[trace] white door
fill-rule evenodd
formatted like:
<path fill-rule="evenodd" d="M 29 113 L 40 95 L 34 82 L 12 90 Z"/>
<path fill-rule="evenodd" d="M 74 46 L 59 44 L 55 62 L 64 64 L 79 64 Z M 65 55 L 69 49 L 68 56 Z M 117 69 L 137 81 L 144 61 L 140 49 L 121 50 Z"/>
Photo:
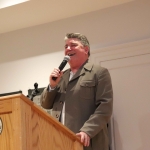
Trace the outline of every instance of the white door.
<path fill-rule="evenodd" d="M 114 145 L 111 149 L 120 150 L 149 150 L 150 148 L 150 45 L 148 49 L 149 53 L 141 49 L 136 51 L 135 54 L 135 50 L 131 45 L 131 51 L 126 53 L 121 53 L 115 57 L 115 51 L 113 56 L 109 56 L 107 51 L 107 56 L 102 52 L 98 57 L 97 53 L 92 55 L 93 59 L 102 66 L 108 68 L 111 75 L 114 93 L 113 118 L 113 122 L 112 141 Z M 134 49 L 134 53 L 131 54 L 131 52 Z M 108 59 L 103 59 L 106 58 Z M 112 54 L 112 50 L 111 53 Z"/>

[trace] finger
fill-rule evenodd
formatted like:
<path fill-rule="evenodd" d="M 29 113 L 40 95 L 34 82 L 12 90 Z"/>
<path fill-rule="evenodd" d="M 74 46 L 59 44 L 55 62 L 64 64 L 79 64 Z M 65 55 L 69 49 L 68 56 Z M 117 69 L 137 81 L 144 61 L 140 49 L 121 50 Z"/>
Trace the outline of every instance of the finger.
<path fill-rule="evenodd" d="M 51 74 L 51 78 L 54 77 L 58 77 L 59 74 L 54 72 Z"/>
<path fill-rule="evenodd" d="M 81 142 L 84 143 L 85 141 L 85 139 L 84 134 L 81 134 Z"/>
<path fill-rule="evenodd" d="M 79 133 L 77 133 L 76 136 L 81 137 L 81 134 Z"/>
<path fill-rule="evenodd" d="M 63 74 L 63 73 L 61 70 L 60 74 L 60 78 Z"/>
<path fill-rule="evenodd" d="M 84 140 L 84 146 L 89 146 L 90 144 L 90 140 L 89 136 L 85 135 Z"/>
<path fill-rule="evenodd" d="M 61 71 L 57 68 L 53 68 L 55 69 L 53 71 L 59 72 Z"/>
<path fill-rule="evenodd" d="M 84 146 L 87 146 L 88 144 L 88 140 L 86 136 L 84 138 Z"/>
<path fill-rule="evenodd" d="M 89 139 L 86 145 L 88 147 L 90 144 L 90 142 Z"/>
<path fill-rule="evenodd" d="M 61 71 L 60 73 L 58 69 L 53 69 L 55 70 L 51 73 L 50 77 L 52 78 L 53 77 L 61 77 L 62 75 Z"/>
<path fill-rule="evenodd" d="M 60 74 L 58 70 L 54 70 L 52 73 L 53 75 L 57 75 Z"/>
<path fill-rule="evenodd" d="M 91 145 L 90 144 L 90 137 L 88 140 L 87 146 Z"/>

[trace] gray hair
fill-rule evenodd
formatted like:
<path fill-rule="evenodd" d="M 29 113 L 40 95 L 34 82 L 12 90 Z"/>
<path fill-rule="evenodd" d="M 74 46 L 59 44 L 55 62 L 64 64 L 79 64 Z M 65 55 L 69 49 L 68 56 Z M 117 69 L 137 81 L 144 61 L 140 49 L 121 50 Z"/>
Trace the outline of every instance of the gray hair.
<path fill-rule="evenodd" d="M 72 38 L 76 38 L 81 41 L 81 42 L 83 46 L 87 46 L 89 50 L 88 52 L 88 56 L 90 56 L 90 45 L 88 40 L 85 35 L 83 35 L 79 33 L 67 33 L 64 40 L 66 41 L 68 39 Z"/>

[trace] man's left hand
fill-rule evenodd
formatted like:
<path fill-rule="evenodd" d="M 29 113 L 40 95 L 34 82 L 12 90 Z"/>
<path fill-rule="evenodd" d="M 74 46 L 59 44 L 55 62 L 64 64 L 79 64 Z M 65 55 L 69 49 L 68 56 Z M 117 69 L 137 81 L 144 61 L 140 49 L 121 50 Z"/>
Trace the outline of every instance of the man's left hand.
<path fill-rule="evenodd" d="M 90 137 L 84 132 L 80 132 L 76 134 L 79 138 L 80 137 L 81 142 L 85 145 L 84 146 L 88 147 L 90 144 Z"/>

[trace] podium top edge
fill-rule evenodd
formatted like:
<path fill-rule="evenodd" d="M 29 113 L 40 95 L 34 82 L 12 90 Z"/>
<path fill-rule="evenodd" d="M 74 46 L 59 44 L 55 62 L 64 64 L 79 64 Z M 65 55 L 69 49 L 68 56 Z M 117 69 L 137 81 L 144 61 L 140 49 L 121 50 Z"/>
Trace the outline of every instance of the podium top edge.
<path fill-rule="evenodd" d="M 22 94 L 22 91 L 21 90 L 13 92 L 5 93 L 0 94 L 0 97 L 5 96 L 7 96 L 17 94 Z"/>
<path fill-rule="evenodd" d="M 19 98 L 20 97 L 25 98 L 25 96 L 21 93 L 19 94 L 14 94 L 2 96 L 1 95 L 0 100 L 2 100 L 14 98 Z M 26 96 L 26 98 L 27 98 L 27 97 Z"/>

